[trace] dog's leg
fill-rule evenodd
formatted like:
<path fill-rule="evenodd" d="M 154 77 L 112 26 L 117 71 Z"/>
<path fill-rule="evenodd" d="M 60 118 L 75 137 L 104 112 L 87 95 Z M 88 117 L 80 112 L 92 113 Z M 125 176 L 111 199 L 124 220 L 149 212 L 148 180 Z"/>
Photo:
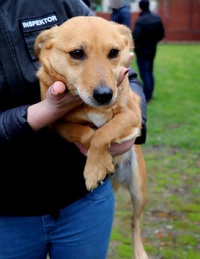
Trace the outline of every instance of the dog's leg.
<path fill-rule="evenodd" d="M 70 142 L 77 143 L 79 143 L 86 147 L 88 149 L 90 144 L 90 140 L 94 133 L 94 129 L 86 125 L 83 125 L 75 123 L 67 123 L 64 121 L 62 122 L 58 122 L 52 125 L 51 127 L 60 135 L 65 139 Z"/>
<path fill-rule="evenodd" d="M 140 222 L 141 215 L 143 211 L 145 205 L 146 187 L 145 189 L 146 181 L 146 170 L 145 163 L 141 147 L 140 145 L 134 145 L 131 149 L 124 154 L 114 158 L 115 168 L 115 174 L 110 177 L 115 193 L 118 189 L 120 185 L 121 186 L 128 190 L 130 194 L 133 206 L 132 227 L 133 248 L 134 252 L 134 259 L 149 259 L 144 249 L 141 235 Z"/>
<path fill-rule="evenodd" d="M 137 160 L 136 167 L 134 165 L 134 172 L 132 172 L 132 177 L 131 181 L 129 185 L 129 191 L 131 196 L 134 212 L 133 210 L 132 225 L 133 246 L 134 248 L 134 258 L 137 259 L 148 259 L 148 257 L 144 249 L 144 248 L 141 235 L 140 220 L 145 204 L 146 196 L 146 186 L 145 188 L 146 182 L 146 170 L 145 163 L 142 151 L 141 146 L 135 144 L 136 160 Z"/>

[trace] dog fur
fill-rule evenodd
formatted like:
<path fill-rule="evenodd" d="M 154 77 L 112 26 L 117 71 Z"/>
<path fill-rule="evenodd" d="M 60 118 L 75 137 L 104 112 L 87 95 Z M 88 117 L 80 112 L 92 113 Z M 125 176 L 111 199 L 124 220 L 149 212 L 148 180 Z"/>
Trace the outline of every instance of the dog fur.
<path fill-rule="evenodd" d="M 79 95 L 83 102 L 78 108 L 67 114 L 67 116 L 53 124 L 54 130 L 69 142 L 80 143 L 88 149 L 86 164 L 84 170 L 84 175 L 87 189 L 92 190 L 102 183 L 108 173 L 110 175 L 115 192 L 120 186 L 124 186 L 130 193 L 133 205 L 133 212 L 132 227 L 134 251 L 135 259 L 146 259 L 148 258 L 143 246 L 140 228 L 140 218 L 145 205 L 145 199 L 146 171 L 143 153 L 140 145 L 135 145 L 128 151 L 124 154 L 113 158 L 108 150 L 111 143 L 115 142 L 119 143 L 139 136 L 141 129 L 141 121 L 140 98 L 131 89 L 129 83 L 127 74 L 130 54 L 134 46 L 131 32 L 127 27 L 99 17 L 78 17 L 72 18 L 59 26 L 55 26 L 48 30 L 43 31 L 37 38 L 34 46 L 35 54 L 41 64 L 37 74 L 40 81 L 42 99 L 46 98 L 46 94 L 49 87 L 56 81 L 61 81 L 66 85 L 69 92 L 75 95 Z"/>

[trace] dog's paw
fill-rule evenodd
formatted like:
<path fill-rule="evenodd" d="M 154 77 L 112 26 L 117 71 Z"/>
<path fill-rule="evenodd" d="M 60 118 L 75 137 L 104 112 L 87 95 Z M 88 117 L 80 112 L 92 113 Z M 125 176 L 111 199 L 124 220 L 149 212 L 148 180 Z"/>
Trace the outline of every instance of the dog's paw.
<path fill-rule="evenodd" d="M 134 256 L 135 259 L 148 259 L 148 257 L 143 247 L 143 245 L 140 246 L 135 249 Z"/>
<path fill-rule="evenodd" d="M 109 152 L 101 156 L 101 158 L 97 159 L 96 159 L 92 156 L 88 156 L 85 167 L 84 172 L 85 181 L 87 190 L 91 191 L 96 188 L 103 183 L 103 181 L 107 175 L 107 174 L 111 174 L 114 173 L 114 166 L 113 162 L 112 157 Z"/>
<path fill-rule="evenodd" d="M 138 255 L 140 256 L 134 256 L 135 259 L 149 259 L 146 253 L 142 254 Z"/>
<path fill-rule="evenodd" d="M 85 182 L 87 190 L 92 192 L 94 189 L 103 184 L 104 181 L 102 180 L 92 179 L 94 180 L 90 179 L 85 179 Z"/>
<path fill-rule="evenodd" d="M 91 170 L 86 167 L 84 171 L 84 175 L 86 187 L 88 191 L 92 191 L 100 185 L 102 185 L 104 180 L 105 179 L 107 174 L 106 170 L 105 169 L 103 173 L 102 169 L 100 174 L 99 171 L 100 173 L 100 169 Z M 100 167 L 98 166 L 97 166 L 98 168 Z"/>

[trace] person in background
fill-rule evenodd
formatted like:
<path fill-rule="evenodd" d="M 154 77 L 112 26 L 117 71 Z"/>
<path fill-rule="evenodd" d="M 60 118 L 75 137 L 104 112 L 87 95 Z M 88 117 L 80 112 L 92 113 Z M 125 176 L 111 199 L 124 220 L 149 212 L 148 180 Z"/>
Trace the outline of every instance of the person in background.
<path fill-rule="evenodd" d="M 82 103 L 79 97 L 67 93 L 65 84 L 57 81 L 49 87 L 45 100 L 41 101 L 39 81 L 35 74 L 40 66 L 33 53 L 33 48 L 36 37 L 40 32 L 53 26 L 58 26 L 72 17 L 81 16 L 94 16 L 92 12 L 82 0 L 45 0 L 41 1 L 13 0 L 0 1 L 0 33 L 1 37 L 0 46 L 0 136 L 1 158 L 0 183 L 0 259 L 46 259 L 48 254 L 50 258 L 59 259 L 106 259 L 113 222 L 115 202 L 113 190 L 109 177 L 105 179 L 103 184 L 91 192 L 87 191 L 83 174 L 87 152 L 83 147 L 68 142 L 52 131 L 49 125 L 64 116 L 74 108 Z M 129 78 L 131 87 L 141 98 L 143 132 L 141 137 L 119 144 L 113 143 L 109 150 L 114 157 L 125 152 L 134 144 L 144 144 L 146 135 L 146 104 L 142 88 L 135 72 L 130 69 Z M 81 31 L 81 23 L 77 29 Z"/>
<path fill-rule="evenodd" d="M 136 20 L 134 28 L 132 33 L 134 41 L 137 64 L 139 69 L 140 76 L 143 82 L 144 92 L 146 98 L 147 104 L 151 101 L 153 97 L 154 87 L 155 81 L 153 71 L 155 55 L 156 55 L 156 50 L 158 42 L 164 38 L 165 34 L 164 27 L 160 16 L 151 12 L 149 8 L 149 0 L 140 0 L 139 5 L 141 12 L 138 19 Z"/>
<path fill-rule="evenodd" d="M 112 11 L 111 15 L 110 20 L 116 22 L 120 24 L 126 25 L 127 27 L 131 28 L 131 15 L 130 8 L 128 4 L 126 4 L 124 0 L 110 0 L 110 5 L 112 9 Z"/>

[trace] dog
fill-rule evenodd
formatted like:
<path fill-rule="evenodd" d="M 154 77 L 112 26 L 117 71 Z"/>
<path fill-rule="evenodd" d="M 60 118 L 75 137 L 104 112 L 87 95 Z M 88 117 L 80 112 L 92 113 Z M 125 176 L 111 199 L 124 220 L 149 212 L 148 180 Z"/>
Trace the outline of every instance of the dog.
<path fill-rule="evenodd" d="M 35 56 L 41 64 L 36 74 L 40 81 L 41 95 L 42 99 L 46 98 L 46 94 L 49 87 L 56 81 L 62 81 L 66 86 L 69 92 L 80 97 L 83 101 L 81 105 L 70 112 L 63 118 L 52 125 L 54 130 L 69 142 L 80 143 L 88 149 L 85 167 L 83 172 L 87 189 L 91 191 L 104 181 L 106 175 L 110 176 L 114 191 L 123 186 L 128 190 L 131 196 L 133 207 L 132 232 L 133 237 L 134 255 L 135 259 L 148 259 L 142 242 L 140 226 L 140 218 L 145 205 L 145 200 L 146 170 L 144 157 L 140 145 L 135 145 L 123 155 L 119 155 L 113 158 L 108 150 L 111 143 L 116 142 L 117 143 L 138 137 L 141 133 L 141 115 L 140 100 L 139 96 L 132 91 L 130 87 L 127 73 L 133 54 L 134 43 L 130 29 L 124 25 L 118 24 L 100 17 L 90 16 L 91 17 L 80 16 L 69 19 L 59 26 L 55 26 L 40 33 L 35 42 L 34 48 Z"/>

